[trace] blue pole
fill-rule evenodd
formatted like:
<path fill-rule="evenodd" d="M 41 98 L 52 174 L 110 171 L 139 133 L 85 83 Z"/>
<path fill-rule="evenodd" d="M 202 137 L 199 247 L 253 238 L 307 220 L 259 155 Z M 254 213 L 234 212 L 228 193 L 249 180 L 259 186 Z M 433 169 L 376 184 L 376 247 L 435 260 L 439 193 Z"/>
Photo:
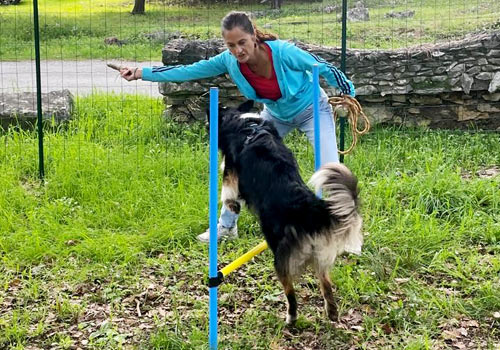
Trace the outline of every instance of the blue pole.
<path fill-rule="evenodd" d="M 218 197 L 218 88 L 212 87 L 210 90 L 210 123 L 209 170 L 210 174 L 209 183 L 209 227 L 210 231 L 209 254 L 209 278 L 217 278 L 217 229 Z M 209 288 L 209 344 L 210 350 L 217 350 L 218 323 L 217 316 L 217 285 Z"/>
<path fill-rule="evenodd" d="M 320 94 L 319 93 L 320 89 L 319 82 L 319 69 L 317 64 L 315 64 L 312 69 L 313 75 L 313 107 L 314 129 L 314 139 L 315 161 L 315 170 L 319 169 L 321 165 L 321 152 L 320 131 L 319 108 L 319 98 Z"/>
<path fill-rule="evenodd" d="M 313 110 L 314 132 L 314 138 L 315 160 L 315 169 L 316 171 L 320 168 L 321 164 L 321 150 L 320 129 L 319 106 L 319 93 L 320 89 L 319 80 L 319 69 L 317 64 L 315 64 L 312 71 L 313 73 Z M 321 198 L 322 194 L 321 190 L 317 191 L 317 196 Z"/>

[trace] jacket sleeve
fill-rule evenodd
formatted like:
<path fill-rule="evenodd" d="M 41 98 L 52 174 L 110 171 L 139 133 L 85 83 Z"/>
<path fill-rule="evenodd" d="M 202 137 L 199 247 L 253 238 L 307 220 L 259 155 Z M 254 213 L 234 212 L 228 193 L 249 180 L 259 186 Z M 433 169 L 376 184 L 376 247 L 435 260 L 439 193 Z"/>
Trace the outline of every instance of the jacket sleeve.
<path fill-rule="evenodd" d="M 339 89 L 342 93 L 347 94 L 353 97 L 355 96 L 355 89 L 353 84 L 345 75 L 345 74 L 336 67 L 325 60 L 312 53 L 305 51 L 290 43 L 288 43 L 282 48 L 284 49 L 281 56 L 287 66 L 295 70 L 312 71 L 312 66 L 317 63 L 319 70 L 319 74 L 325 78 L 328 84 Z"/>
<path fill-rule="evenodd" d="M 207 60 L 202 60 L 189 65 L 166 66 L 146 67 L 142 68 L 142 80 L 158 82 L 182 82 L 192 80 L 196 80 L 220 75 L 228 72 L 223 55 L 223 52 Z"/>

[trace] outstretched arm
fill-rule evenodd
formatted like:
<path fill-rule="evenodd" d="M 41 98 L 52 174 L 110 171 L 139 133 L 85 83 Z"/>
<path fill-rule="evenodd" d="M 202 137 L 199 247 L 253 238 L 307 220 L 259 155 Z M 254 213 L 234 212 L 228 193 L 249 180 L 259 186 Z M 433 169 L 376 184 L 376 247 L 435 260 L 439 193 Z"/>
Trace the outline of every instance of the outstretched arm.
<path fill-rule="evenodd" d="M 128 81 L 140 79 L 148 81 L 163 82 L 180 82 L 192 80 L 196 80 L 216 76 L 222 74 L 227 73 L 227 68 L 223 58 L 224 52 L 207 60 L 202 60 L 189 65 L 168 66 L 146 67 L 141 68 L 133 67 L 121 67 L 120 72 L 121 76 Z"/>

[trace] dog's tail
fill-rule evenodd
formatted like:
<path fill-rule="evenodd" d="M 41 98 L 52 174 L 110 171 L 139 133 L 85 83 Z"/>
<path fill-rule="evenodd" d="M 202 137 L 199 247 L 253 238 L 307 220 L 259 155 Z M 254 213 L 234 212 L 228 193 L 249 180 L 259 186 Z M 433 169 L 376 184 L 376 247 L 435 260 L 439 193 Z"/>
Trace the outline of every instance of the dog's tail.
<path fill-rule="evenodd" d="M 338 163 L 327 163 L 314 173 L 309 182 L 315 187 L 317 193 L 320 189 L 324 192 L 324 199 L 328 204 L 331 214 L 342 220 L 352 215 L 357 210 L 358 204 L 358 196 L 357 179 L 345 165 Z"/>
<path fill-rule="evenodd" d="M 361 226 L 362 220 L 358 212 L 359 202 L 358 196 L 359 192 L 357 184 L 357 179 L 345 165 L 338 163 L 327 163 L 314 173 L 309 182 L 315 187 L 316 193 L 321 189 L 323 192 L 323 198 L 326 202 L 330 211 L 332 218 L 347 228 L 346 237 L 346 251 L 357 254 L 361 252 L 362 241 Z"/>

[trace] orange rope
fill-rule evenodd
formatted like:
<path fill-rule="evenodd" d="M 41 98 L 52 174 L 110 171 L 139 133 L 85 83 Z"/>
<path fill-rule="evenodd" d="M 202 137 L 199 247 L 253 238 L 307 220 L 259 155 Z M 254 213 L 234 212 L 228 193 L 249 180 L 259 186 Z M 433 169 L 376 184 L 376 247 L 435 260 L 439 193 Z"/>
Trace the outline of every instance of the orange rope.
<path fill-rule="evenodd" d="M 370 121 L 364 113 L 361 106 L 358 101 L 354 98 L 347 95 L 343 95 L 339 97 L 333 97 L 329 98 L 328 102 L 332 105 L 333 109 L 333 113 L 334 123 L 338 118 L 339 114 L 345 114 L 345 111 L 347 111 L 347 117 L 348 121 L 351 125 L 352 141 L 350 146 L 347 150 L 343 151 L 338 150 L 340 154 L 347 154 L 351 152 L 354 148 L 358 140 L 358 137 L 367 133 L 370 129 Z M 360 117 L 363 119 L 364 129 L 360 130 L 358 128 L 358 122 Z"/>

